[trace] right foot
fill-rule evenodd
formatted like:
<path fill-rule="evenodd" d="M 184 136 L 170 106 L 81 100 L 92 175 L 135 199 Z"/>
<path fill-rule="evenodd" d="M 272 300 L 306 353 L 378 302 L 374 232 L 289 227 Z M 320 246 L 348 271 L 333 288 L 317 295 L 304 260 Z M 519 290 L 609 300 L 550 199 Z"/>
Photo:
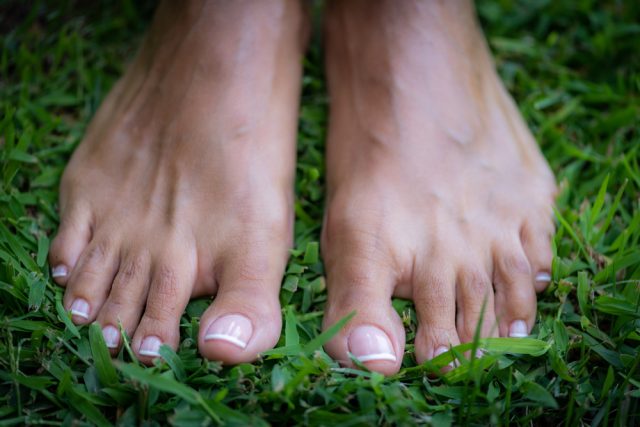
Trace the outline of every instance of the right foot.
<path fill-rule="evenodd" d="M 161 4 L 147 38 L 134 63 L 104 101 L 65 171 L 60 190 L 61 226 L 49 252 L 54 280 L 65 287 L 64 305 L 77 325 L 97 321 L 114 354 L 123 343 L 118 330 L 119 322 L 132 338 L 132 348 L 143 362 L 151 363 L 161 344 L 178 347 L 180 318 L 190 297 L 216 294 L 215 300 L 202 317 L 198 341 L 201 354 L 207 358 L 230 363 L 248 362 L 277 342 L 282 327 L 278 295 L 291 238 L 292 185 L 295 167 L 296 120 L 303 45 L 303 14 L 297 1 L 271 1 L 248 4 L 236 2 L 168 2 Z"/>

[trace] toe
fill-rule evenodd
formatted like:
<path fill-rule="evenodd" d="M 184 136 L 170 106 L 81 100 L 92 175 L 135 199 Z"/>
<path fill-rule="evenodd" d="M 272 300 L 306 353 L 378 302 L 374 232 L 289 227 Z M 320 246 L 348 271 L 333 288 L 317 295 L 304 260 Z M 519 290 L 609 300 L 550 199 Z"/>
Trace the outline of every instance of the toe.
<path fill-rule="evenodd" d="M 113 282 L 109 295 L 97 317 L 97 322 L 101 325 L 106 343 L 112 353 L 116 353 L 122 344 L 119 331 L 120 324 L 129 336 L 132 336 L 137 326 L 146 302 L 150 279 L 150 256 L 143 251 L 133 255 L 126 256 L 120 263 L 120 268 Z"/>
<path fill-rule="evenodd" d="M 325 330 L 355 310 L 356 316 L 331 340 L 324 347 L 328 354 L 343 365 L 353 367 L 349 353 L 365 365 L 368 369 L 388 375 L 396 373 L 400 367 L 404 351 L 405 335 L 401 320 L 391 305 L 391 298 L 397 277 L 392 270 L 372 260 L 358 259 L 346 256 L 340 258 L 332 265 L 328 265 L 328 298 L 323 323 Z"/>
<path fill-rule="evenodd" d="M 548 285 L 551 279 L 552 251 L 551 245 L 553 230 L 553 224 L 545 227 L 533 225 L 527 221 L 523 227 L 521 234 L 521 241 L 532 270 L 535 290 L 539 292 L 543 291 Z"/>
<path fill-rule="evenodd" d="M 160 346 L 164 344 L 176 349 L 179 343 L 180 334 L 179 329 L 180 319 L 191 295 L 195 278 L 195 267 L 186 259 L 177 252 L 159 258 L 158 262 L 154 263 L 145 310 L 143 315 L 132 339 L 132 347 L 142 362 L 150 365 L 154 358 L 158 357 Z"/>
<path fill-rule="evenodd" d="M 90 214 L 88 209 L 78 207 L 70 210 L 62 215 L 61 221 L 58 232 L 51 244 L 49 252 L 49 263 L 51 267 L 51 276 L 56 283 L 60 285 L 66 285 L 82 252 L 87 246 L 91 238 L 90 221 Z"/>
<path fill-rule="evenodd" d="M 257 244 L 239 253 L 232 251 L 218 263 L 222 272 L 219 277 L 219 289 L 214 301 L 202 317 L 199 338 L 199 348 L 202 355 L 211 360 L 216 360 L 228 364 L 234 364 L 253 361 L 263 352 L 274 347 L 280 337 L 282 321 L 279 299 L 279 291 L 286 260 L 286 253 L 269 253 L 268 246 Z"/>
<path fill-rule="evenodd" d="M 427 266 L 425 272 L 419 269 L 413 288 L 413 298 L 418 319 L 418 326 L 415 343 L 416 360 L 420 363 L 433 358 L 448 350 L 452 346 L 458 345 L 460 342 L 456 328 L 456 314 L 455 273 L 446 267 L 451 263 L 435 262 Z"/>
<path fill-rule="evenodd" d="M 457 323 L 458 336 L 463 343 L 473 341 L 475 335 L 478 330 L 479 337 L 482 338 L 498 335 L 498 327 L 496 322 L 492 281 L 489 274 L 481 267 L 475 268 L 467 266 L 459 271 L 456 290 L 456 297 L 458 306 Z"/>
<path fill-rule="evenodd" d="M 521 337 L 526 336 L 532 328 L 535 320 L 536 308 L 536 297 L 532 281 L 531 267 L 519 240 L 504 244 L 494 250 L 494 277 L 496 314 L 499 324 L 500 336 Z"/>
<path fill-rule="evenodd" d="M 73 321 L 77 324 L 89 323 L 95 319 L 108 294 L 119 263 L 115 243 L 103 237 L 96 237 L 87 247 L 80 257 L 68 282 L 64 297 L 64 305 L 66 309 L 71 311 Z"/>

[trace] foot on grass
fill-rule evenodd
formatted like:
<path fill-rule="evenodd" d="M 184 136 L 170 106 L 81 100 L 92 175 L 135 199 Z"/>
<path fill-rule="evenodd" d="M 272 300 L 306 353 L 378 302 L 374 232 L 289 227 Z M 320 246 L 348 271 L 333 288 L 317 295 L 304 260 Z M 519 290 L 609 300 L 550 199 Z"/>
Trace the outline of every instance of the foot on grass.
<path fill-rule="evenodd" d="M 179 322 L 190 297 L 216 294 L 215 300 L 201 318 L 198 346 L 204 357 L 230 363 L 249 361 L 276 343 L 282 326 L 278 294 L 291 237 L 292 185 L 295 163 L 295 136 L 303 42 L 303 14 L 297 1 L 276 1 L 244 2 L 166 2 L 160 5 L 151 28 L 136 59 L 102 104 L 63 175 L 60 196 L 61 225 L 50 251 L 52 275 L 58 284 L 65 286 L 64 305 L 77 325 L 97 321 L 102 327 L 107 344 L 115 355 L 122 344 L 118 326 L 119 322 L 132 338 L 132 349 L 144 363 L 151 363 L 162 343 L 176 348 L 180 340 Z"/>
<path fill-rule="evenodd" d="M 328 279 L 328 298 L 324 322 L 327 327 L 354 310 L 358 314 L 325 348 L 331 356 L 349 366 L 349 352 L 371 369 L 387 374 L 399 371 L 405 344 L 403 324 L 391 304 L 392 296 L 413 299 L 418 317 L 415 354 L 418 363 L 433 358 L 455 345 L 472 340 L 484 304 L 486 308 L 480 328 L 481 336 L 523 337 L 530 333 L 536 314 L 536 293 L 549 283 L 552 254 L 549 240 L 553 232 L 552 207 L 555 190 L 554 178 L 537 145 L 495 71 L 488 48 L 475 19 L 471 1 L 426 2 L 335 2 L 331 3 L 327 23 L 327 60 L 331 107 L 327 162 L 329 196 L 322 244 Z"/>

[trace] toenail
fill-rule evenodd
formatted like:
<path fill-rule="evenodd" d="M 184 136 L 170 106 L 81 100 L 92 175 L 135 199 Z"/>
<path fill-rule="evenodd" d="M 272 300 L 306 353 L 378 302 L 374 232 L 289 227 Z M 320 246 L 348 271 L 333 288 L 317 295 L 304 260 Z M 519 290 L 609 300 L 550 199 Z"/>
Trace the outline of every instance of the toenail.
<path fill-rule="evenodd" d="M 440 346 L 434 351 L 433 358 L 435 358 L 449 351 L 449 348 L 445 346 Z M 453 368 L 456 366 L 456 362 L 457 361 L 453 360 L 447 364 L 448 367 Z"/>
<path fill-rule="evenodd" d="M 526 322 L 522 320 L 517 320 L 512 322 L 509 331 L 509 337 L 513 337 L 517 338 L 528 337 L 528 330 Z"/>
<path fill-rule="evenodd" d="M 102 332 L 107 348 L 117 348 L 119 343 L 119 331 L 113 326 L 110 325 L 103 327 Z"/>
<path fill-rule="evenodd" d="M 549 282 L 551 281 L 551 277 L 549 273 L 543 272 L 539 272 L 535 277 L 535 281 L 538 282 Z"/>
<path fill-rule="evenodd" d="M 57 278 L 66 277 L 68 274 L 68 268 L 64 265 L 59 265 L 51 269 L 51 275 L 53 278 Z"/>
<path fill-rule="evenodd" d="M 448 348 L 444 346 L 439 346 L 434 352 L 433 358 L 434 356 L 434 358 L 448 351 Z"/>
<path fill-rule="evenodd" d="M 205 341 L 212 340 L 220 340 L 228 342 L 237 346 L 242 349 L 246 348 L 248 342 L 252 335 L 252 325 L 250 320 L 246 316 L 235 314 L 228 314 L 217 319 L 210 325 L 204 338 Z"/>
<path fill-rule="evenodd" d="M 156 336 L 149 336 L 144 339 L 141 345 L 139 350 L 139 354 L 143 356 L 158 357 L 160 356 L 159 351 L 161 344 L 162 346 L 162 341 Z"/>
<path fill-rule="evenodd" d="M 374 326 L 365 325 L 358 327 L 352 331 L 348 340 L 350 352 L 361 362 L 384 360 L 389 361 L 396 361 L 396 357 L 394 353 L 393 347 L 386 333 Z"/>
<path fill-rule="evenodd" d="M 73 302 L 70 308 L 71 314 L 75 316 L 81 317 L 85 319 L 89 319 L 89 312 L 90 308 L 89 303 L 85 300 L 81 298 L 76 298 Z"/>

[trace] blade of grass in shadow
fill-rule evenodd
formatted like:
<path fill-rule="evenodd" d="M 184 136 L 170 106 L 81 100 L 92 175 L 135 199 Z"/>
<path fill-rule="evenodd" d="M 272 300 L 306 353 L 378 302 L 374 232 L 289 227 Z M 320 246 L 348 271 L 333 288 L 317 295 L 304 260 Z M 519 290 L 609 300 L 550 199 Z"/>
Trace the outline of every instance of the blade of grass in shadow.
<path fill-rule="evenodd" d="M 162 358 L 169 366 L 172 370 L 176 378 L 180 382 L 185 382 L 187 378 L 183 362 L 173 349 L 165 344 L 163 344 L 160 348 L 159 352 Z"/>
<path fill-rule="evenodd" d="M 128 364 L 117 362 L 116 367 L 127 376 L 134 380 L 147 385 L 158 390 L 172 394 L 181 398 L 187 402 L 199 406 L 216 422 L 221 423 L 220 417 L 214 412 L 212 407 L 207 403 L 197 391 L 186 385 L 179 382 L 174 379 L 159 375 L 148 370 L 132 364 Z"/>
<path fill-rule="evenodd" d="M 585 240 L 593 245 L 596 242 L 592 238 L 592 233 L 595 228 L 595 224 L 604 205 L 610 174 L 607 174 L 600 187 L 599 191 L 592 207 L 589 213 L 587 226 L 585 230 Z"/>
<path fill-rule="evenodd" d="M 585 248 L 584 245 L 573 229 L 569 223 L 560 212 L 557 208 L 553 208 L 555 214 L 559 221 L 562 226 L 576 243 L 578 247 L 586 259 L 591 260 L 591 256 Z"/>
<path fill-rule="evenodd" d="M 57 290 L 55 297 L 55 305 L 58 315 L 59 320 L 61 320 L 69 331 L 77 338 L 80 338 L 80 334 L 76 326 L 72 322 L 70 313 L 65 310 L 62 304 L 62 292 Z"/>
<path fill-rule="evenodd" d="M 356 312 L 354 311 L 337 322 L 328 329 L 304 345 L 287 345 L 263 352 L 262 355 L 277 359 L 289 356 L 294 356 L 302 354 L 309 355 L 321 347 L 332 338 L 355 316 Z"/>
<path fill-rule="evenodd" d="M 322 333 L 304 345 L 303 350 L 304 354 L 310 354 L 321 347 L 338 333 L 357 313 L 354 311 L 349 314 L 337 322 L 332 326 Z"/>
<path fill-rule="evenodd" d="M 299 335 L 297 329 L 297 320 L 294 312 L 292 306 L 288 306 L 286 311 L 285 324 L 285 347 L 298 346 L 299 344 Z"/>

